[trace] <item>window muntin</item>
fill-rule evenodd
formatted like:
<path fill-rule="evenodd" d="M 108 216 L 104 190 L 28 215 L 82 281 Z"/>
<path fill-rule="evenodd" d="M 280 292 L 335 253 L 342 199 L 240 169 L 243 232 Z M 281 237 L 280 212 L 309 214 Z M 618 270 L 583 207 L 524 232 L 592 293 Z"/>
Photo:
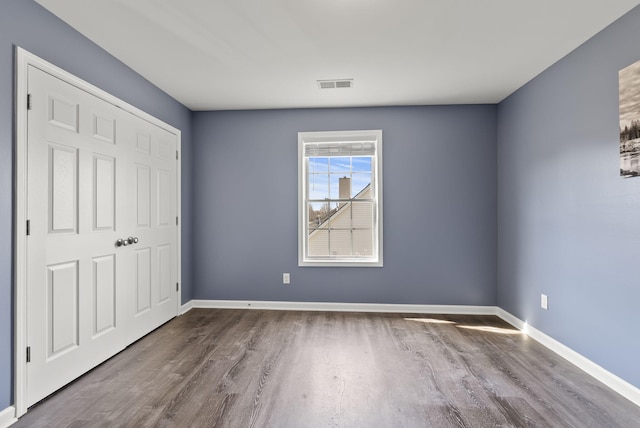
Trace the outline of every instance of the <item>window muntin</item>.
<path fill-rule="evenodd" d="M 381 144 L 382 131 L 347 131 L 336 132 L 299 133 L 299 266 L 382 266 Z"/>

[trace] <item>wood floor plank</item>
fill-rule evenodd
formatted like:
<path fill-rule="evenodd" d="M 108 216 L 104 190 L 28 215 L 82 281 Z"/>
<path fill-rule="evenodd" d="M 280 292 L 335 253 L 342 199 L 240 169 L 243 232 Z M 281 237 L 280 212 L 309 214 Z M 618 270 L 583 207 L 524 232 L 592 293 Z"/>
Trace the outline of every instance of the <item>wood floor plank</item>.
<path fill-rule="evenodd" d="M 195 309 L 161 327 L 100 366 L 32 408 L 13 426 L 22 427 L 437 427 L 640 427 L 640 408 L 531 339 L 523 335 L 495 316 L 476 316 Z"/>

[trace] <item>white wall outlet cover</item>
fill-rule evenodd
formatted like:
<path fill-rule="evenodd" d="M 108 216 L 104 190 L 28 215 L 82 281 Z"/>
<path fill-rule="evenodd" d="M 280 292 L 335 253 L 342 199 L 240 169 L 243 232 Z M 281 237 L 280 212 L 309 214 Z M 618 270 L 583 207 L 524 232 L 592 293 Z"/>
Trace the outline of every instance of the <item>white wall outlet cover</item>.
<path fill-rule="evenodd" d="M 290 273 L 283 273 L 283 284 L 289 284 L 290 282 Z"/>
<path fill-rule="evenodd" d="M 541 307 L 546 310 L 548 309 L 548 296 L 544 294 L 541 294 Z"/>

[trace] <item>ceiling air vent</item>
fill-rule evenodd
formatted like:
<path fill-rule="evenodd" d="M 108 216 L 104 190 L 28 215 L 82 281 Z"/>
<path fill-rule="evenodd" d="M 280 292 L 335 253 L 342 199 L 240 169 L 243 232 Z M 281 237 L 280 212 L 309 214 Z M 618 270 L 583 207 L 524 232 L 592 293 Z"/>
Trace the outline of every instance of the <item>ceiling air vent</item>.
<path fill-rule="evenodd" d="M 353 87 L 353 79 L 336 79 L 334 80 L 318 80 L 318 85 L 320 89 L 326 89 L 345 88 L 349 88 Z"/>

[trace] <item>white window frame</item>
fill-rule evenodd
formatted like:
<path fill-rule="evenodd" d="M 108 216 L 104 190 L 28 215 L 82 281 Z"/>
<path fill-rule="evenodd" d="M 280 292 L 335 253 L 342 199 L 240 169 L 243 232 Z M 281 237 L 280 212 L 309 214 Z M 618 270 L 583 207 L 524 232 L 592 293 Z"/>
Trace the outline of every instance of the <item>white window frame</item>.
<path fill-rule="evenodd" d="M 383 237 L 382 194 L 382 130 L 365 130 L 361 131 L 298 132 L 298 266 L 355 267 L 383 267 Z M 335 256 L 318 257 L 318 256 L 311 257 L 307 255 L 309 217 L 307 203 L 307 164 L 305 156 L 305 145 L 316 143 L 352 143 L 354 142 L 373 142 L 375 147 L 375 153 L 372 157 L 372 172 L 371 183 L 373 187 L 375 196 L 373 222 L 374 237 L 373 248 L 373 255 L 369 257 Z"/>

